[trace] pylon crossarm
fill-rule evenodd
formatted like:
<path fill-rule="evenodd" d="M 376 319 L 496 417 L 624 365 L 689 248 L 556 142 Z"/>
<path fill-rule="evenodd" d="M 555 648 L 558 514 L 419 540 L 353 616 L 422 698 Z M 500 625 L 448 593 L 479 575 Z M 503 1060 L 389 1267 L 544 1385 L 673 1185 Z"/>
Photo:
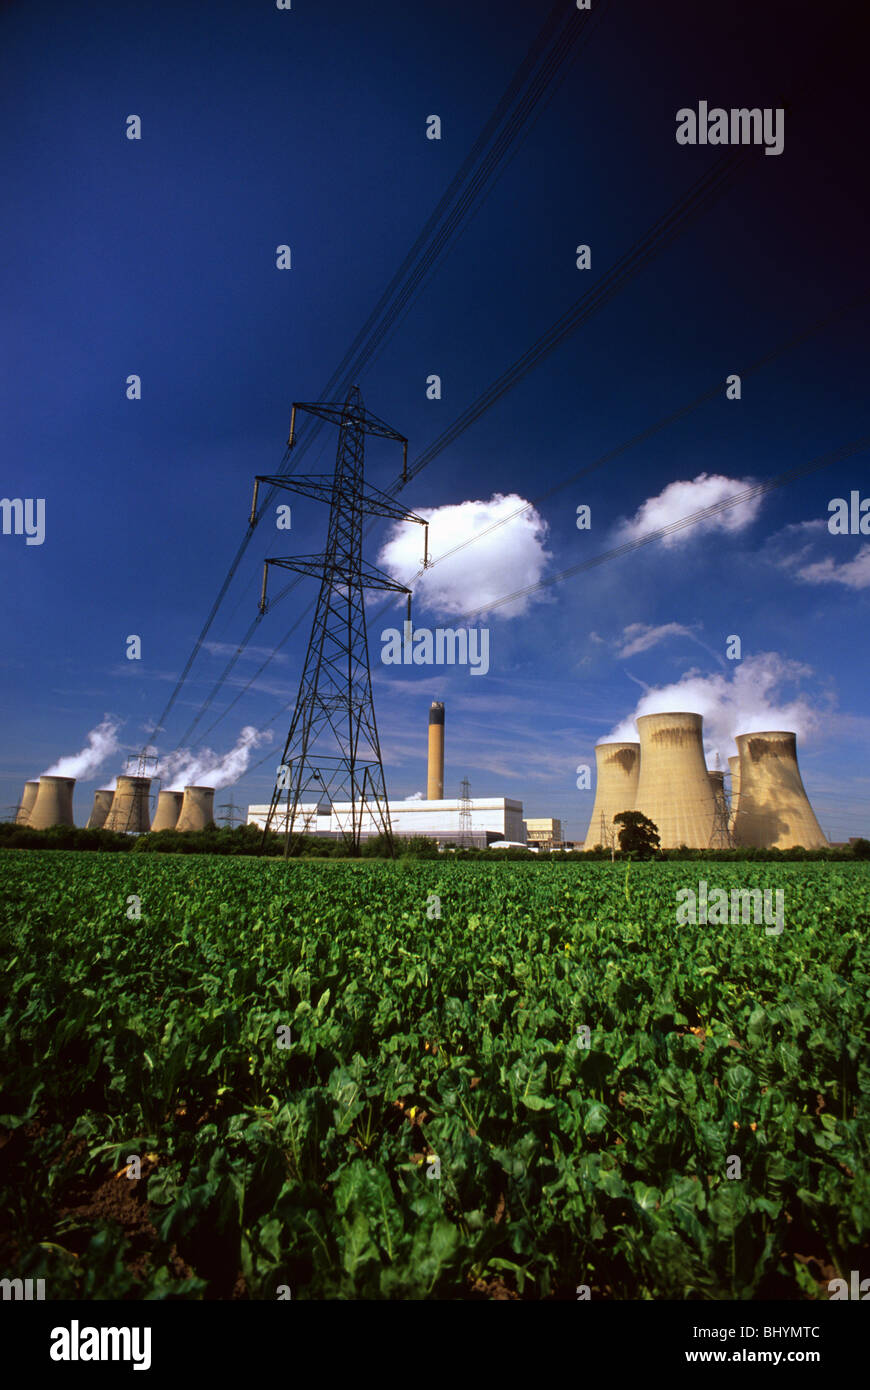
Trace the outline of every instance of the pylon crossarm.
<path fill-rule="evenodd" d="M 292 406 L 294 411 L 303 410 L 339 426 L 351 422 L 367 434 L 390 439 L 406 444 L 408 439 L 369 411 L 360 403 L 297 403 Z"/>
<path fill-rule="evenodd" d="M 366 514 L 378 515 L 402 522 L 412 522 L 426 526 L 426 519 L 398 505 L 385 493 L 371 484 L 366 482 L 361 493 L 361 508 Z"/>
<path fill-rule="evenodd" d="M 401 584 L 374 567 L 365 563 L 360 563 L 355 567 L 335 561 L 329 561 L 327 557 L 322 556 L 268 557 L 263 563 L 287 569 L 312 577 L 322 578 L 326 570 L 333 578 L 333 587 L 378 589 L 407 594 L 411 592 L 406 585 Z"/>
<path fill-rule="evenodd" d="M 256 475 L 256 484 L 265 483 L 273 487 L 293 492 L 315 500 L 329 503 L 332 499 L 334 481 L 332 475 Z"/>
<path fill-rule="evenodd" d="M 331 503 L 333 499 L 334 479 L 331 475 L 256 475 L 254 500 L 251 516 L 256 514 L 257 486 L 262 483 L 302 495 L 316 501 Z M 368 515 L 375 515 L 401 522 L 411 522 L 426 525 L 425 519 L 396 504 L 387 494 L 369 484 L 365 484 L 359 491 L 356 497 L 359 511 Z"/>

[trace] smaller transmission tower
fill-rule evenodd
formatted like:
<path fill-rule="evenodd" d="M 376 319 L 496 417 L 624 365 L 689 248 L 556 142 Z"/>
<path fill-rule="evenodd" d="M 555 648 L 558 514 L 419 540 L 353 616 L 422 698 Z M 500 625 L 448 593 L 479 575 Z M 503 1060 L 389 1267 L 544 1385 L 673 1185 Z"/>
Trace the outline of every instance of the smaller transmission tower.
<path fill-rule="evenodd" d="M 463 847 L 469 847 L 472 843 L 472 804 L 470 794 L 470 785 L 469 780 L 466 776 L 460 785 L 459 802 L 459 844 Z"/>
<path fill-rule="evenodd" d="M 227 803 L 218 807 L 218 810 L 225 813 L 221 818 L 222 823 L 226 826 L 234 828 L 236 824 L 243 823 L 245 818 L 242 808 L 233 803 Z"/>
<path fill-rule="evenodd" d="M 714 787 L 714 817 L 707 849 L 726 849 L 734 846 L 730 827 L 730 813 L 724 787 L 724 774 L 720 769 L 720 761 L 718 751 L 715 756 L 715 768 L 710 774 Z"/>
<path fill-rule="evenodd" d="M 153 747 L 146 745 L 139 753 L 128 756 L 126 760 L 126 775 L 140 779 L 149 779 L 154 776 L 159 763 L 159 759 L 156 751 Z M 135 794 L 130 799 L 125 822 L 123 826 L 116 827 L 126 833 L 129 829 L 135 813 L 137 804 Z"/>

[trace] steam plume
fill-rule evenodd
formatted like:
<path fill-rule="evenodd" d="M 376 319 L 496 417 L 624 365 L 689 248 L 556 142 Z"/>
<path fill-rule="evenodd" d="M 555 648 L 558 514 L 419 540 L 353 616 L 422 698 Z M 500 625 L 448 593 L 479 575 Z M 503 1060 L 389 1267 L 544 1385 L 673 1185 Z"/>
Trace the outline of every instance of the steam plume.
<path fill-rule="evenodd" d="M 106 714 L 101 722 L 88 735 L 87 745 L 79 753 L 61 758 L 42 775 L 86 779 L 98 770 L 104 762 L 118 751 L 117 732 L 122 722 Z"/>
<path fill-rule="evenodd" d="M 636 740 L 638 736 L 635 721 L 641 715 L 686 711 L 699 713 L 703 716 L 705 749 L 709 761 L 718 753 L 721 760 L 736 752 L 735 735 L 739 733 L 779 730 L 793 731 L 802 739 L 818 726 L 818 713 L 807 697 L 795 691 L 788 699 L 785 688 L 796 686 L 802 678 L 812 674 L 811 668 L 772 651 L 748 657 L 738 664 L 731 679 L 726 675 L 706 676 L 692 669 L 674 684 L 646 690 L 631 716 L 621 722 L 601 742 Z"/>
<path fill-rule="evenodd" d="M 274 736 L 271 731 L 259 731 L 253 726 L 244 726 L 234 747 L 226 754 L 220 755 L 208 748 L 202 748 L 195 754 L 189 749 L 180 750 L 161 759 L 156 770 L 167 790 L 182 790 L 187 785 L 207 786 L 219 789 L 237 782 L 247 770 L 252 751 L 260 745 L 270 742 Z"/>

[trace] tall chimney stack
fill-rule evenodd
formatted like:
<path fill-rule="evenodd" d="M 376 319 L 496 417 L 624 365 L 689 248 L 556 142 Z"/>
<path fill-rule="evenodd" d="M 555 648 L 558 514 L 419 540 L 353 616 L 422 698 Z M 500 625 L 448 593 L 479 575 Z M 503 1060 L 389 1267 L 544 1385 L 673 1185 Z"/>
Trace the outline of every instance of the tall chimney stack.
<path fill-rule="evenodd" d="M 429 713 L 428 754 L 427 799 L 437 801 L 443 800 L 444 776 L 444 731 L 445 715 L 443 702 L 432 702 Z"/>

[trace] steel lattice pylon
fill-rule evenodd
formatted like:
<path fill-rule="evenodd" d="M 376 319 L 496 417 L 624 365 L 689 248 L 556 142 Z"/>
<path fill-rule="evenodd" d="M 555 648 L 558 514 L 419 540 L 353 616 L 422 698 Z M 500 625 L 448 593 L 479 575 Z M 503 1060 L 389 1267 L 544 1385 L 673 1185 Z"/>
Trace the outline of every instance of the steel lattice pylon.
<path fill-rule="evenodd" d="M 371 588 L 407 594 L 410 610 L 410 590 L 362 561 L 362 527 L 364 515 L 377 515 L 400 521 L 426 522 L 364 482 L 365 435 L 369 434 L 401 442 L 407 458 L 407 440 L 364 408 L 358 387 L 352 387 L 345 404 L 293 404 L 289 444 L 295 444 L 295 411 L 304 410 L 339 426 L 339 439 L 334 476 L 257 477 L 251 519 L 256 520 L 257 490 L 261 481 L 331 504 L 326 548 L 323 554 L 266 559 L 259 611 L 266 612 L 266 584 L 269 564 L 322 579 L 295 707 L 264 831 L 264 840 L 275 822 L 285 834 L 285 856 L 292 842 L 308 829 L 313 815 L 300 809 L 306 798 L 316 799 L 319 813 L 344 801 L 350 810 L 337 814 L 339 829 L 351 854 L 358 854 L 365 819 L 392 842 L 392 832 L 373 700 L 364 603 L 365 590 Z M 284 812 L 278 808 L 286 794 Z"/>
<path fill-rule="evenodd" d="M 472 823 L 472 808 L 469 779 L 465 777 L 460 785 L 459 802 L 459 845 L 465 847 L 473 846 Z"/>

